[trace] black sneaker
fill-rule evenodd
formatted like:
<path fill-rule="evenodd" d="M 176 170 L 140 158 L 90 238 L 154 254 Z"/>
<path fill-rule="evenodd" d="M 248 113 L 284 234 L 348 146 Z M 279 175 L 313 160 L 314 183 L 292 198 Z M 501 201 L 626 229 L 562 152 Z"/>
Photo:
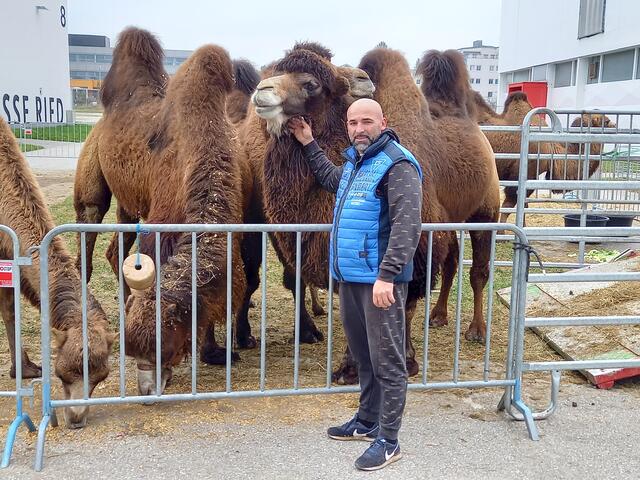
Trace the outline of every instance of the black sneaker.
<path fill-rule="evenodd" d="M 400 459 L 402 455 L 400 450 L 399 443 L 389 443 L 386 439 L 379 438 L 356 460 L 355 465 L 358 470 L 371 471 L 381 469 L 390 464 Z"/>
<path fill-rule="evenodd" d="M 361 422 L 356 414 L 351 420 L 341 426 L 331 427 L 327 430 L 328 436 L 333 439 L 340 440 L 356 440 L 372 442 L 376 439 L 379 431 L 379 424 L 377 423 L 371 427 L 367 427 Z"/>

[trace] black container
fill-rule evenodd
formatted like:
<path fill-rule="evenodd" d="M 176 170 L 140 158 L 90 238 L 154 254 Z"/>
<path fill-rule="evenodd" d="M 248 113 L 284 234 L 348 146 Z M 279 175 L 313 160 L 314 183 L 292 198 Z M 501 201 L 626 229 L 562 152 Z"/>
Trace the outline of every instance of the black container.
<path fill-rule="evenodd" d="M 587 214 L 585 227 L 604 227 L 608 225 L 609 217 L 601 215 Z M 565 225 L 565 227 L 580 227 L 581 215 L 579 214 L 569 214 L 563 216 Z"/>
<path fill-rule="evenodd" d="M 616 214 L 614 215 L 608 215 L 609 219 L 607 223 L 607 227 L 633 227 L 633 221 L 636 216 L 635 214 Z"/>

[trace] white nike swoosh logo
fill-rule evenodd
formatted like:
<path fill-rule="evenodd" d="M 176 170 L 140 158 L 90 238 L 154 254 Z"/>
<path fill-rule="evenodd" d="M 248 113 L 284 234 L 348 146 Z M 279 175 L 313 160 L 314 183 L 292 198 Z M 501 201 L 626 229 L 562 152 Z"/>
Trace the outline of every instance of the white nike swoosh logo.
<path fill-rule="evenodd" d="M 397 448 L 397 446 L 394 450 L 389 453 L 388 454 L 385 450 L 385 461 L 388 461 L 394 454 Z"/>
<path fill-rule="evenodd" d="M 360 433 L 356 428 L 353 433 L 353 436 L 356 437 L 364 437 L 368 434 L 366 432 L 364 433 Z"/>

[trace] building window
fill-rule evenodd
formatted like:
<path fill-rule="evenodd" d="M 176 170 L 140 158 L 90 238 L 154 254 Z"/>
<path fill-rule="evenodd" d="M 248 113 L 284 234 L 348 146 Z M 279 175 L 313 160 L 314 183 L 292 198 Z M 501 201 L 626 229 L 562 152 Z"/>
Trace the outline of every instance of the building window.
<path fill-rule="evenodd" d="M 531 76 L 531 80 L 534 81 L 543 81 L 547 80 L 547 65 L 540 65 L 538 66 L 534 66 L 532 69 Z"/>
<path fill-rule="evenodd" d="M 489 98 L 493 97 L 493 91 L 492 93 L 491 91 L 487 93 L 487 95 Z"/>
<path fill-rule="evenodd" d="M 472 71 L 473 71 L 475 66 L 473 65 L 469 65 L 469 70 Z"/>
<path fill-rule="evenodd" d="M 572 85 L 572 79 L 573 61 L 566 62 L 555 64 L 555 74 L 554 87 L 564 87 Z"/>
<path fill-rule="evenodd" d="M 490 71 L 494 71 L 495 70 L 495 66 L 494 65 L 490 65 L 489 68 Z"/>
<path fill-rule="evenodd" d="M 602 74 L 602 82 L 630 80 L 633 78 L 634 50 L 627 50 L 625 51 L 612 53 L 603 55 Z"/>
<path fill-rule="evenodd" d="M 494 80 L 494 84 L 496 84 L 497 86 L 498 82 L 498 78 L 495 78 Z"/>
<path fill-rule="evenodd" d="M 474 78 L 470 78 L 470 84 L 472 84 L 476 81 L 475 80 Z"/>
<path fill-rule="evenodd" d="M 520 70 L 513 72 L 513 81 L 514 83 L 521 82 L 525 82 L 530 80 L 530 69 L 522 69 L 524 70 Z"/>
<path fill-rule="evenodd" d="M 112 55 L 96 55 L 96 62 L 99 63 L 112 63 L 113 57 L 112 59 Z"/>
<path fill-rule="evenodd" d="M 491 77 L 488 81 L 489 84 L 493 84 L 493 80 Z"/>
<path fill-rule="evenodd" d="M 598 83 L 599 79 L 600 67 L 600 56 L 589 57 L 588 71 L 587 74 L 587 84 Z"/>
<path fill-rule="evenodd" d="M 79 62 L 94 63 L 96 62 L 96 58 L 95 54 L 77 54 L 77 61 Z"/>
<path fill-rule="evenodd" d="M 476 68 L 477 71 L 481 71 L 481 65 L 477 65 Z"/>
<path fill-rule="evenodd" d="M 475 81 L 476 84 L 480 84 L 480 79 L 478 78 L 476 78 Z"/>
<path fill-rule="evenodd" d="M 605 10 L 606 0 L 580 0 L 579 11 L 578 39 L 589 37 L 604 32 Z"/>
<path fill-rule="evenodd" d="M 71 62 L 73 62 L 77 61 L 77 54 L 70 53 L 69 56 L 69 61 Z"/>

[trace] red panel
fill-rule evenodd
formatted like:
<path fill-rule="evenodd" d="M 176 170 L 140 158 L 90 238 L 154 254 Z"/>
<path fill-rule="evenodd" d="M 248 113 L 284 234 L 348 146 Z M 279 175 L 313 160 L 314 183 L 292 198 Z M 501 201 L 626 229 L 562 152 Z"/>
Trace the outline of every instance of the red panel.
<path fill-rule="evenodd" d="M 548 87 L 546 82 L 520 82 L 518 83 L 512 83 L 508 85 L 508 93 L 520 91 L 526 93 L 530 104 L 534 107 L 547 107 L 547 97 Z"/>

